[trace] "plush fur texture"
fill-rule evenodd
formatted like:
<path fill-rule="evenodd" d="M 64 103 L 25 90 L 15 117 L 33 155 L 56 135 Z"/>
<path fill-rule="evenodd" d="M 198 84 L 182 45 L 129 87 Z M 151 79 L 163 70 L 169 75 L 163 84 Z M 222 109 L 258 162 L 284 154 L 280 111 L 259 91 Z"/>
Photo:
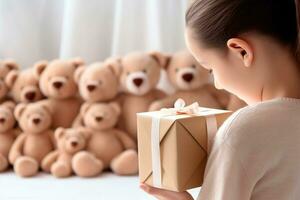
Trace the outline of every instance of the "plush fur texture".
<path fill-rule="evenodd" d="M 49 63 L 43 62 L 38 63 L 34 66 L 37 77 L 39 77 L 39 86 L 43 94 L 48 98 L 40 102 L 50 107 L 53 112 L 52 114 L 53 122 L 53 128 L 62 127 L 67 128 L 71 126 L 79 111 L 82 100 L 78 96 L 78 90 L 77 85 L 74 79 L 75 70 L 79 67 L 83 65 L 83 61 L 80 59 L 74 59 L 70 60 L 55 60 Z"/>
<path fill-rule="evenodd" d="M 107 62 L 114 66 L 119 66 L 121 70 L 120 81 L 122 93 L 118 97 L 118 101 L 121 106 L 122 111 L 118 125 L 119 128 L 130 134 L 130 135 L 136 142 L 137 138 L 136 117 L 136 113 L 148 111 L 150 104 L 154 101 L 165 97 L 165 93 L 157 89 L 157 85 L 160 78 L 161 70 L 166 64 L 167 59 L 159 52 L 144 53 L 140 52 L 135 52 L 127 55 L 121 58 L 117 59 L 109 59 Z"/>
<path fill-rule="evenodd" d="M 39 88 L 39 80 L 35 73 L 34 69 L 33 68 L 29 68 L 27 69 L 22 71 L 14 70 L 8 73 L 8 74 L 5 79 L 6 84 L 10 90 L 9 94 L 14 101 L 18 103 L 22 102 L 26 103 L 33 102 L 40 100 L 44 97 L 43 96 Z"/>
<path fill-rule="evenodd" d="M 72 165 L 72 159 L 75 154 L 86 148 L 87 141 L 91 135 L 89 131 L 83 128 L 69 128 L 71 129 L 58 128 L 55 132 L 55 137 L 58 148 L 47 155 L 44 159 L 42 163 L 42 169 L 47 172 L 51 172 L 55 177 L 61 178 L 71 176 L 73 172 Z"/>
<path fill-rule="evenodd" d="M 7 95 L 9 91 L 9 88 L 7 86 L 5 82 L 5 79 L 7 75 L 10 71 L 17 70 L 19 69 L 19 67 L 17 63 L 15 61 L 11 60 L 4 60 L 0 61 L 0 102 L 5 102 L 3 101 L 7 100 Z"/>
<path fill-rule="evenodd" d="M 38 103 L 34 103 L 26 104 L 22 103 L 18 104 L 14 112 L 15 117 L 18 121 L 21 128 L 23 132 L 19 135 L 13 144 L 9 153 L 9 160 L 11 164 L 13 164 L 15 172 L 19 175 L 23 177 L 29 177 L 35 175 L 38 171 L 41 165 L 42 160 L 48 153 L 54 149 L 54 144 L 53 133 L 50 128 L 52 121 L 51 116 L 51 112 L 50 108 L 44 105 Z"/>
<path fill-rule="evenodd" d="M 138 170 L 138 158 L 136 150 L 136 145 L 132 139 L 124 132 L 118 129 L 114 128 L 118 120 L 118 118 L 121 112 L 119 105 L 116 103 L 86 103 L 82 105 L 81 113 L 85 127 L 91 131 L 91 137 L 88 141 L 86 151 L 79 152 L 74 157 L 72 163 L 73 168 L 77 175 L 85 177 L 95 176 L 101 173 L 105 169 L 110 169 L 115 173 L 121 175 L 127 175 L 136 174 Z"/>
<path fill-rule="evenodd" d="M 0 105 L 0 172 L 2 172 L 6 170 L 9 166 L 8 155 L 12 145 L 19 132 L 15 128 L 16 121 L 13 114 L 14 110 L 15 104 L 14 102 L 8 102 L 8 101 Z"/>
<path fill-rule="evenodd" d="M 150 110 L 159 110 L 162 108 L 166 108 L 173 107 L 174 103 L 178 98 L 182 98 L 188 105 L 194 102 L 198 102 L 201 106 L 205 107 L 218 108 L 226 108 L 229 101 L 229 95 L 227 92 L 218 90 L 210 83 L 211 77 L 208 71 L 200 65 L 198 63 L 192 56 L 189 52 L 185 51 L 180 51 L 171 56 L 165 55 L 168 61 L 165 67 L 169 81 L 176 89 L 175 93 L 172 94 L 163 99 L 156 101 L 151 104 Z"/>

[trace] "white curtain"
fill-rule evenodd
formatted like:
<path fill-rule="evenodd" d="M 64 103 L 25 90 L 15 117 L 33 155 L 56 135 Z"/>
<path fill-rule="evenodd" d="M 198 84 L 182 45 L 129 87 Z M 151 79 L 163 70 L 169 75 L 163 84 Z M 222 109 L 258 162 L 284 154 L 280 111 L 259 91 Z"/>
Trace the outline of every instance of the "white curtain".
<path fill-rule="evenodd" d="M 80 56 L 88 62 L 100 61 L 112 55 L 123 55 L 131 51 L 140 51 L 158 50 L 168 52 L 173 52 L 185 48 L 184 39 L 184 17 L 185 11 L 188 5 L 188 0 L 0 0 L 0 59 L 5 58 L 13 58 L 20 63 L 23 68 L 32 66 L 35 61 L 42 59 L 67 58 L 76 56 Z"/>

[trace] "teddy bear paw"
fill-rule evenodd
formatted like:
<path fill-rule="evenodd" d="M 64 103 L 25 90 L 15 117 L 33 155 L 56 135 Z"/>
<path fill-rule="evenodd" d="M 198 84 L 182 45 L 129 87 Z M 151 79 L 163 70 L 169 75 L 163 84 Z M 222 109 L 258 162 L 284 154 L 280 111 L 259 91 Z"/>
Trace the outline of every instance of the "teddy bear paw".
<path fill-rule="evenodd" d="M 96 158 L 95 156 L 88 152 L 84 151 L 78 153 L 73 157 L 72 162 L 72 167 L 76 175 L 83 177 L 93 177 L 98 175 L 103 171 L 104 167 L 104 166 L 103 162 Z"/>
<path fill-rule="evenodd" d="M 70 176 L 72 172 L 70 166 L 69 166 L 65 163 L 61 162 L 58 162 L 54 163 L 51 167 L 51 172 L 55 177 L 60 178 L 66 177 Z"/>
<path fill-rule="evenodd" d="M 1 153 L 0 156 L 0 172 L 1 172 L 7 169 L 8 167 L 8 161 Z"/>
<path fill-rule="evenodd" d="M 30 177 L 34 175 L 38 172 L 39 167 L 38 162 L 34 159 L 30 157 L 26 157 L 24 156 L 17 159 L 14 164 L 14 170 L 19 176 L 26 177 Z"/>
<path fill-rule="evenodd" d="M 111 168 L 113 172 L 119 175 L 134 175 L 138 173 L 138 155 L 136 151 L 131 149 L 129 150 L 127 150 L 122 153 L 115 158 L 113 160 L 111 163 Z"/>

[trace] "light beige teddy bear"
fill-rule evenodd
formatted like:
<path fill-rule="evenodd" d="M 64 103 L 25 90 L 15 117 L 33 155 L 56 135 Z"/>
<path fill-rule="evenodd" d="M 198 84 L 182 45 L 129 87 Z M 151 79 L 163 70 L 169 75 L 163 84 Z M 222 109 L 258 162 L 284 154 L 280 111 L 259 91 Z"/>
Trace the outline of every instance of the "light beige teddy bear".
<path fill-rule="evenodd" d="M 41 100 L 43 96 L 39 88 L 39 78 L 37 77 L 33 68 L 29 68 L 22 71 L 16 70 L 14 70 L 8 73 L 5 79 L 5 82 L 8 87 L 10 91 L 9 94 L 15 102 L 22 102 L 26 103 L 33 102 Z"/>
<path fill-rule="evenodd" d="M 2 172 L 6 170 L 9 166 L 8 155 L 12 145 L 19 132 L 17 129 L 15 129 L 16 120 L 15 120 L 13 112 L 14 112 L 15 103 L 8 101 L 0 105 L 0 172 Z"/>
<path fill-rule="evenodd" d="M 120 85 L 122 91 L 118 97 L 118 101 L 121 106 L 122 111 L 118 125 L 119 128 L 130 134 L 132 138 L 136 141 L 137 139 L 136 113 L 148 111 L 150 106 L 153 101 L 158 100 L 166 96 L 164 92 L 156 88 L 159 81 L 162 67 L 163 69 L 167 63 L 167 58 L 158 52 L 145 53 L 141 52 L 133 52 L 121 58 L 112 59 L 108 59 L 106 62 L 114 66 L 119 66 L 121 70 L 120 81 Z"/>
<path fill-rule="evenodd" d="M 43 159 L 42 164 L 42 169 L 47 172 L 51 172 L 55 177 L 61 178 L 70 176 L 73 172 L 72 165 L 72 159 L 75 154 L 82 150 L 86 148 L 87 141 L 91 135 L 89 131 L 83 128 L 72 128 L 68 129 L 60 128 L 55 129 L 55 137 L 58 148 L 50 153 Z"/>
<path fill-rule="evenodd" d="M 38 171 L 41 165 L 43 158 L 50 152 L 54 149 L 55 145 L 54 146 L 53 132 L 50 128 L 52 123 L 51 112 L 50 108 L 44 105 L 37 103 L 30 103 L 28 104 L 22 103 L 17 105 L 14 112 L 15 117 L 18 121 L 21 128 L 23 132 L 19 135 L 13 144 L 9 153 L 9 159 L 10 163 L 14 165 L 14 171 L 19 175 L 23 177 L 29 177 L 35 175 Z"/>
<path fill-rule="evenodd" d="M 79 98 L 77 85 L 74 79 L 74 75 L 75 71 L 78 67 L 83 65 L 83 61 L 80 59 L 73 59 L 69 60 L 54 60 L 49 63 L 43 62 L 38 63 L 34 66 L 36 75 L 39 77 L 39 86 L 42 92 L 42 93 L 48 98 L 39 102 L 45 104 L 51 108 L 52 112 L 53 124 L 53 128 L 62 127 L 67 128 L 71 126 L 79 111 L 82 100 Z"/>
<path fill-rule="evenodd" d="M 76 174 L 84 177 L 95 176 L 101 173 L 105 169 L 110 169 L 115 173 L 119 175 L 128 175 L 137 174 L 138 168 L 138 159 L 135 142 L 124 132 L 118 129 L 114 128 L 118 120 L 121 111 L 119 105 L 116 103 L 86 103 L 82 105 L 81 112 L 83 119 L 84 126 L 90 130 L 91 136 L 88 141 L 86 151 L 79 152 L 74 157 L 72 163 L 73 168 Z"/>
<path fill-rule="evenodd" d="M 7 75 L 10 71 L 16 70 L 20 69 L 19 68 L 18 64 L 14 61 L 12 60 L 8 60 L 9 59 L 5 60 L 1 60 L 0 63 L 0 102 L 3 102 L 9 99 L 8 96 L 9 89 L 6 84 L 5 81 L 5 79 Z"/>

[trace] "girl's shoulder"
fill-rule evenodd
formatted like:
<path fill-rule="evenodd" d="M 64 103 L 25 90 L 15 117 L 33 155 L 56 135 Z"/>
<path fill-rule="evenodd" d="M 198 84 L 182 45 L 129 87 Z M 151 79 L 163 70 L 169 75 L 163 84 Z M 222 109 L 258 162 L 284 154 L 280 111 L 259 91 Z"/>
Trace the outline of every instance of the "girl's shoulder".
<path fill-rule="evenodd" d="M 289 126 L 298 123 L 300 124 L 300 119 L 294 122 L 294 121 L 287 120 L 294 117 L 300 116 L 300 99 L 279 98 L 281 99 L 276 99 L 258 103 L 250 106 L 247 106 L 233 113 L 223 124 L 220 128 L 216 136 L 215 142 L 220 144 L 225 141 L 229 143 L 235 142 L 243 144 L 253 142 L 260 140 L 265 140 L 273 135 L 277 134 L 281 134 L 282 131 L 289 129 Z"/>

